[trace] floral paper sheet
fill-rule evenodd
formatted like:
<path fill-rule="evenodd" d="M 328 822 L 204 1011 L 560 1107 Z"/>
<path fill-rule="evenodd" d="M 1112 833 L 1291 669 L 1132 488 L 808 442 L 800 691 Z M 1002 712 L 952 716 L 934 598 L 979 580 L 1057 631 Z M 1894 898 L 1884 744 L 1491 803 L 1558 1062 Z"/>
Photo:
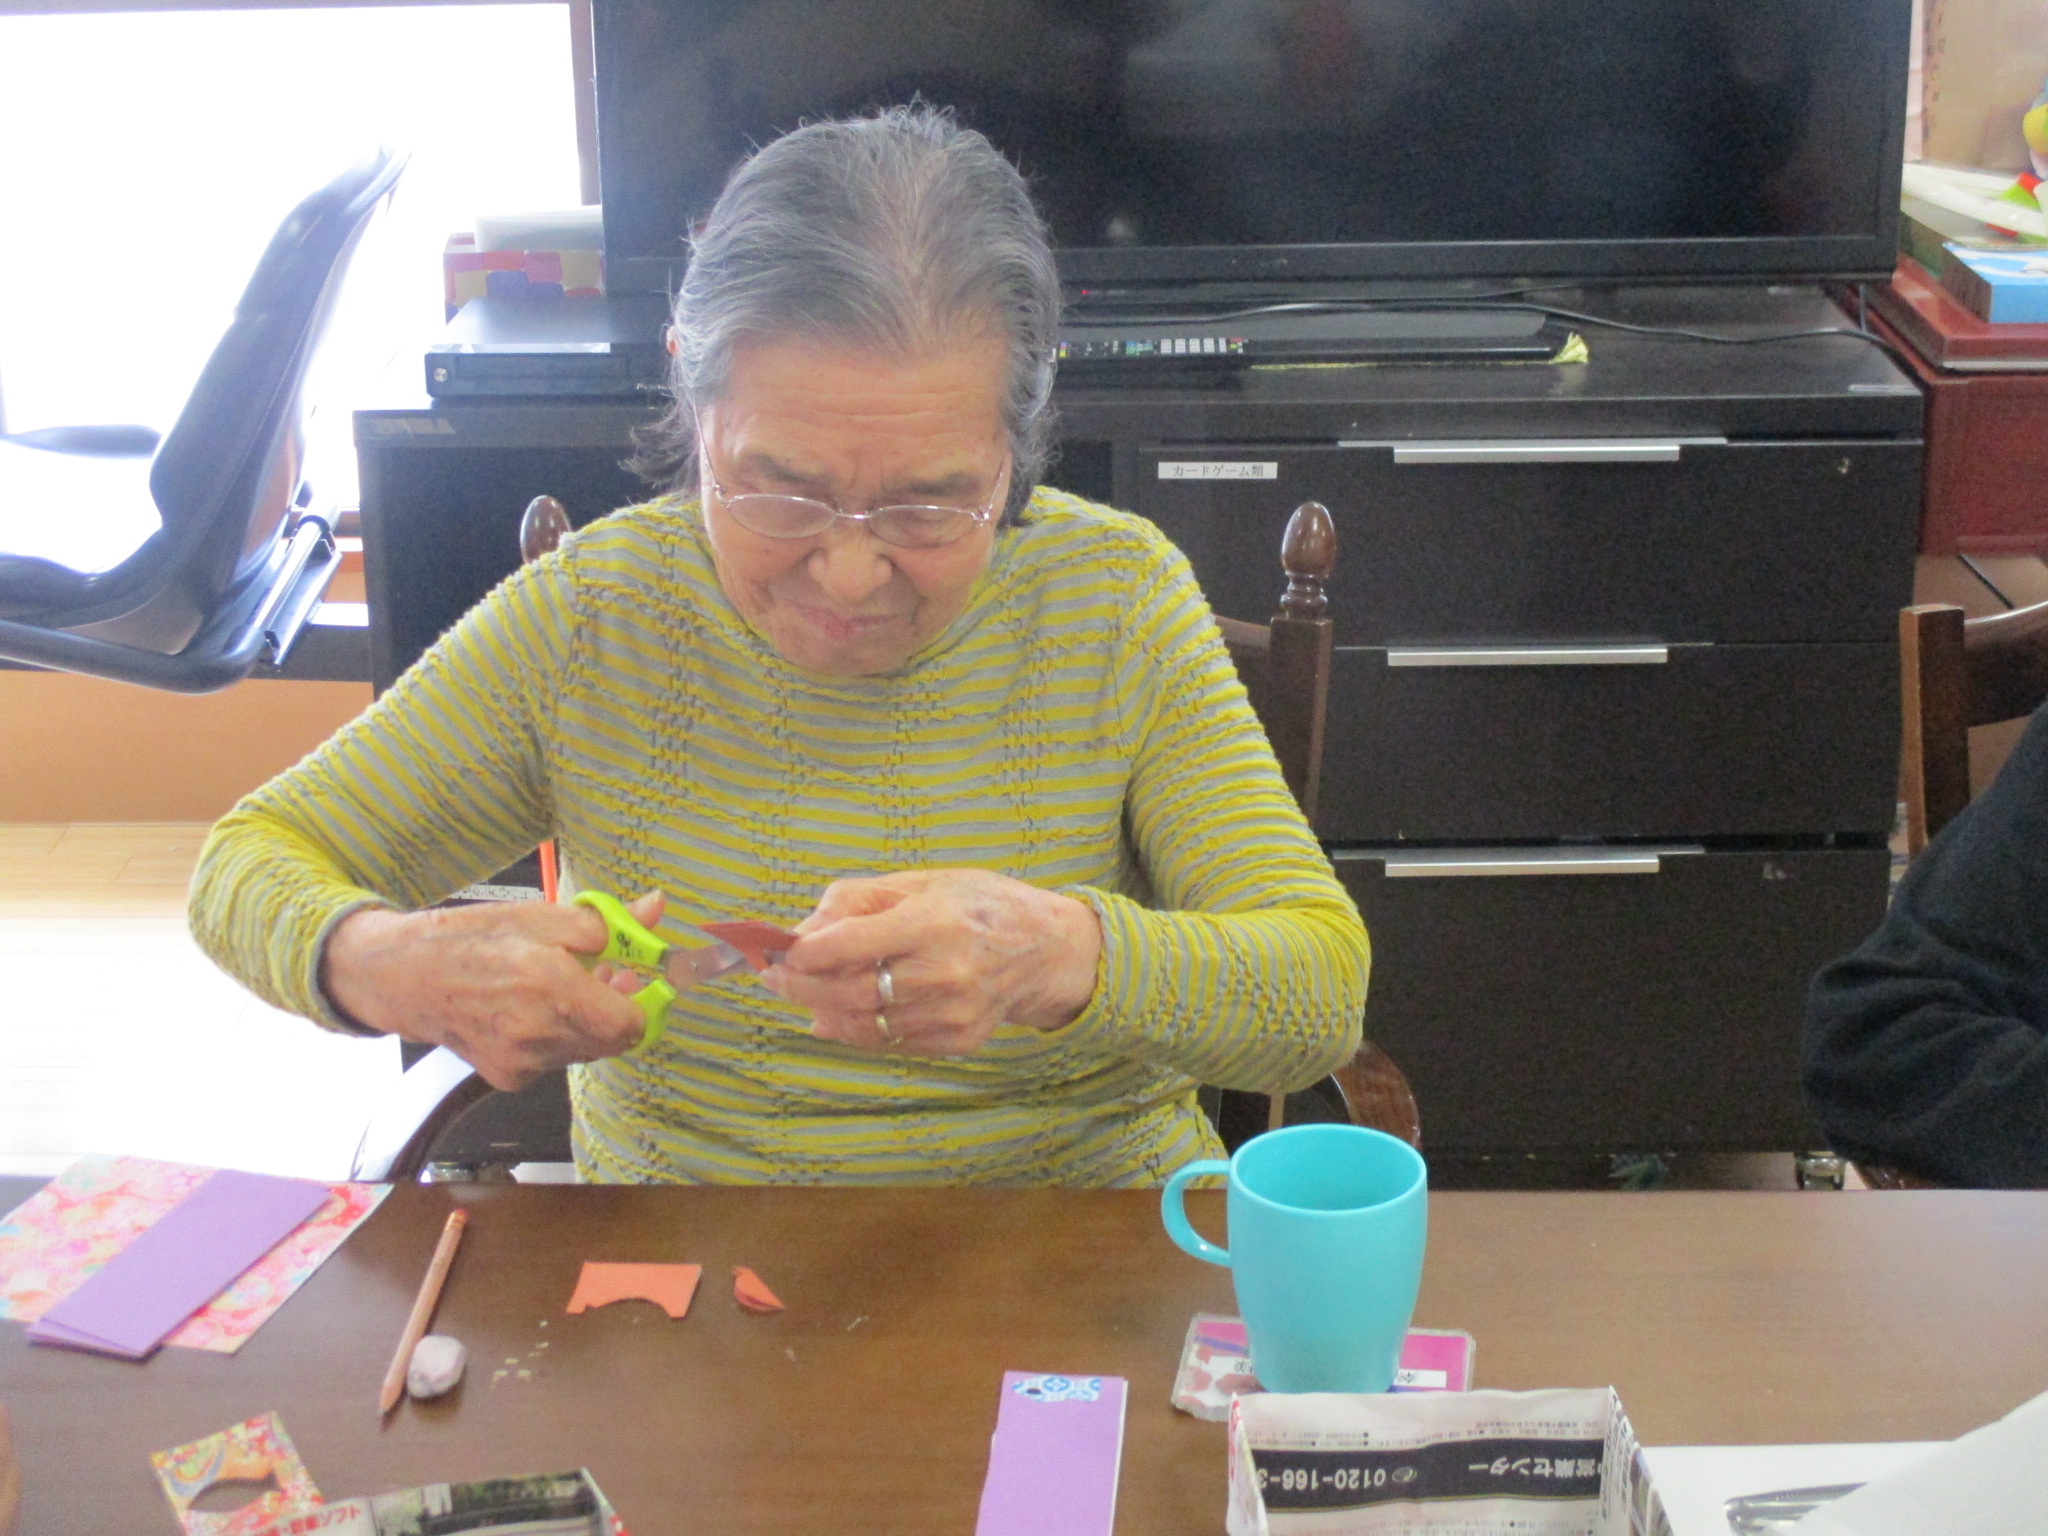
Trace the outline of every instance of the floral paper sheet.
<path fill-rule="evenodd" d="M 211 1168 L 138 1157 L 91 1155 L 80 1159 L 0 1221 L 0 1317 L 31 1323 L 81 1284 L 214 1172 Z M 331 1185 L 328 1202 L 169 1337 L 168 1344 L 231 1354 L 262 1325 L 381 1202 L 390 1186 L 346 1183 Z"/>

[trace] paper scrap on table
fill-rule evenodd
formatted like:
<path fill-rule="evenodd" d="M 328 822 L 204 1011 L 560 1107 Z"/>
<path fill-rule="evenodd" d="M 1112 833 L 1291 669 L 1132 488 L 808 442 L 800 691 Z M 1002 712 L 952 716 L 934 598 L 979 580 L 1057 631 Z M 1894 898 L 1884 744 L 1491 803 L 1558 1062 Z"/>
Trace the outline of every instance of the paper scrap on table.
<path fill-rule="evenodd" d="M 378 1536 L 425 1531 L 488 1531 L 493 1536 L 629 1536 L 626 1528 L 586 1469 L 572 1472 L 424 1486 L 336 1502 L 255 1531 L 249 1536 Z"/>
<path fill-rule="evenodd" d="M 760 921 L 707 923 L 698 925 L 702 932 L 739 950 L 751 968 L 757 972 L 780 960 L 782 954 L 797 942 L 797 936 L 772 924 Z"/>
<path fill-rule="evenodd" d="M 216 1171 L 29 1327 L 29 1340 L 140 1360 L 324 1205 L 330 1194 L 325 1185 L 233 1170 Z"/>
<path fill-rule="evenodd" d="M 2048 1393 L 2026 1402 L 2001 1419 L 1976 1430 L 1841 1499 L 1813 1511 L 1792 1528 L 1800 1536 L 1920 1536 L 1933 1531 L 1945 1536 L 2040 1536 L 2048 1503 Z"/>
<path fill-rule="evenodd" d="M 987 1475 L 980 1502 L 975 1536 L 1109 1536 L 1113 1530 L 1127 1392 L 1124 1378 L 1004 1373 Z"/>
<path fill-rule="evenodd" d="M 759 1313 L 781 1312 L 785 1310 L 784 1305 L 752 1269 L 744 1266 L 733 1266 L 733 1292 L 736 1302 L 746 1310 Z"/>
<path fill-rule="evenodd" d="M 660 1306 L 671 1319 L 682 1319 L 687 1315 L 701 1276 L 701 1265 L 690 1264 L 606 1263 L 586 1261 L 566 1310 L 574 1315 L 621 1300 L 643 1299 Z"/>
<path fill-rule="evenodd" d="M 81 1158 L 0 1221 L 0 1317 L 34 1323 L 215 1172 L 207 1167 L 142 1158 L 95 1155 Z M 321 1208 L 168 1337 L 167 1345 L 233 1354 L 388 1196 L 391 1185 L 328 1184 L 329 1199 Z"/>
<path fill-rule="evenodd" d="M 320 1509 L 322 1498 L 277 1415 L 270 1412 L 174 1449 L 152 1453 L 149 1460 L 186 1536 L 256 1536 L 281 1522 Z M 192 1503 L 208 1488 L 221 1481 L 259 1482 L 273 1478 L 276 1485 L 235 1510 L 217 1513 L 193 1510 Z"/>
<path fill-rule="evenodd" d="M 1219 1422 L 1228 1418 L 1230 1400 L 1236 1395 L 1263 1391 L 1253 1372 L 1245 1325 L 1235 1316 L 1196 1314 L 1189 1326 L 1171 1397 L 1172 1406 L 1195 1417 Z M 1393 1387 L 1395 1392 L 1464 1391 L 1471 1386 L 1475 1340 L 1462 1330 L 1409 1329 L 1403 1345 Z"/>

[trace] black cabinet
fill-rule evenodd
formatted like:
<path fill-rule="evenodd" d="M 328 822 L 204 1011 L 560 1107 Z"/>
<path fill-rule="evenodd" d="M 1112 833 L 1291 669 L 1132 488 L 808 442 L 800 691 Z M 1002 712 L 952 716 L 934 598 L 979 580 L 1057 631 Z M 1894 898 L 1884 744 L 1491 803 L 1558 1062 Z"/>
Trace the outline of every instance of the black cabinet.
<path fill-rule="evenodd" d="M 519 522 L 529 501 L 543 493 L 562 500 L 576 526 L 652 495 L 649 485 L 624 467 L 632 430 L 653 417 L 648 408 L 605 403 L 543 404 L 521 402 L 451 410 L 404 408 L 358 413 L 356 423 L 361 481 L 366 595 L 369 603 L 372 681 L 378 692 L 390 686 L 438 637 L 519 564 Z"/>
<path fill-rule="evenodd" d="M 1806 980 L 1821 963 L 1857 943 L 1872 924 L 1871 894 L 1884 888 L 1886 851 L 1732 851 L 1666 846 L 1562 849 L 1338 850 L 1335 866 L 1364 913 L 1375 951 L 1368 1014 L 1372 1036 L 1404 1069 L 1418 1095 L 1427 1147 L 1503 1149 L 1788 1149 L 1811 1145 L 1813 1133 L 1797 1085 L 1798 1031 Z"/>
<path fill-rule="evenodd" d="M 1840 337 L 1714 347 L 1674 336 L 1588 331 L 1590 361 L 1566 366 L 1378 366 L 1252 371 L 1221 388 L 1062 388 L 1055 484 L 1150 516 L 1184 549 L 1218 612 L 1263 621 L 1277 602 L 1279 534 L 1295 504 L 1316 498 L 1333 511 L 1341 545 L 1331 596 L 1337 639 L 1318 827 L 1372 929 L 1375 960 L 1367 1027 L 1415 1083 L 1428 1146 L 1436 1151 L 1794 1149 L 1817 1143 L 1799 1101 L 1796 1060 L 1804 990 L 1813 969 L 1873 928 L 1884 908 L 1898 744 L 1895 614 L 1909 598 L 1919 505 L 1921 402 L 1917 388 L 1872 347 Z M 382 687 L 517 561 L 516 522 L 531 495 L 560 496 L 578 524 L 648 492 L 620 464 L 652 408 L 641 402 L 503 400 L 437 405 L 415 396 L 357 415 L 373 656 Z M 1755 337 L 1843 322 L 1814 290 L 1723 287 L 1562 296 L 1637 325 L 1699 327 Z"/>
<path fill-rule="evenodd" d="M 1113 444 L 1115 500 L 1152 518 L 1181 546 L 1219 613 L 1261 621 L 1274 610 L 1276 549 L 1291 509 L 1311 498 L 1331 509 L 1340 547 L 1329 599 L 1337 637 L 1317 826 L 1364 911 L 1376 953 L 1367 1027 L 1415 1084 L 1428 1146 L 1436 1151 L 1795 1149 L 1818 1143 L 1799 1099 L 1796 1052 L 1810 974 L 1870 931 L 1884 910 L 1898 757 L 1897 610 L 1910 599 L 1921 473 L 1920 398 L 1910 382 L 1867 344 L 1832 338 L 1725 348 L 1666 336 L 1594 332 L 1583 367 L 1367 368 L 1268 374 L 1204 397 L 1068 396 L 1067 431 Z M 1842 323 L 1811 291 L 1645 290 L 1587 301 L 1631 322 L 1752 334 Z"/>

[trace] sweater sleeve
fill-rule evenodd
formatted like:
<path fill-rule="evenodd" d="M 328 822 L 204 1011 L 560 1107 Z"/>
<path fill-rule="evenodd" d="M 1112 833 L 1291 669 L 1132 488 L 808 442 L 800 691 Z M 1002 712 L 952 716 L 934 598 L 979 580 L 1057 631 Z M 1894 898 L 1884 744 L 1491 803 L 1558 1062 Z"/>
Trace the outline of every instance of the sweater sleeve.
<path fill-rule="evenodd" d="M 2048 710 L 2037 714 L 1994 784 L 1923 850 L 1902 879 L 1884 923 L 1859 949 L 1821 970 L 1811 989 L 1804 1047 L 1807 1099 L 1835 1147 L 1853 1158 L 1880 1162 L 1948 1182 L 1985 1186 L 2048 1186 L 2048 829 Z"/>
<path fill-rule="evenodd" d="M 244 798 L 214 827 L 203 848 L 188 903 L 195 940 L 217 964 L 272 1004 L 343 1031 L 355 1028 L 328 1003 L 317 983 L 325 938 L 342 918 L 365 905 L 417 910 L 522 857 L 550 835 L 552 817 L 540 734 L 570 653 L 572 585 L 562 553 L 517 572 L 487 596 L 366 712 L 306 759 Z"/>
<path fill-rule="evenodd" d="M 1145 576 L 1130 593 L 1118 682 L 1133 759 L 1125 812 L 1127 834 L 1153 898 L 1150 906 L 1100 889 L 1075 889 L 1099 914 L 1104 942 L 1095 998 L 1068 1030 L 1079 1040 L 1223 1087 L 1268 1091 L 1305 1087 L 1343 1063 L 1359 1048 L 1370 951 L 1362 920 L 1297 807 L 1184 556 L 1161 538 L 1148 556 Z"/>

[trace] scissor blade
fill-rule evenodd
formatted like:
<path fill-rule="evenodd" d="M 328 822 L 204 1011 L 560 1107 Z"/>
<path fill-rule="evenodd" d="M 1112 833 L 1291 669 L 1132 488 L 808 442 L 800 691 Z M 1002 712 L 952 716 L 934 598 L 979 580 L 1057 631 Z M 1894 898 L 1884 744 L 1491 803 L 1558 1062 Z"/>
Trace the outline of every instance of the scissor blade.
<path fill-rule="evenodd" d="M 664 972 L 670 984 L 680 991 L 699 984 L 712 981 L 746 967 L 747 963 L 744 955 L 730 944 L 716 942 L 696 948 L 672 948 L 662 962 Z"/>

